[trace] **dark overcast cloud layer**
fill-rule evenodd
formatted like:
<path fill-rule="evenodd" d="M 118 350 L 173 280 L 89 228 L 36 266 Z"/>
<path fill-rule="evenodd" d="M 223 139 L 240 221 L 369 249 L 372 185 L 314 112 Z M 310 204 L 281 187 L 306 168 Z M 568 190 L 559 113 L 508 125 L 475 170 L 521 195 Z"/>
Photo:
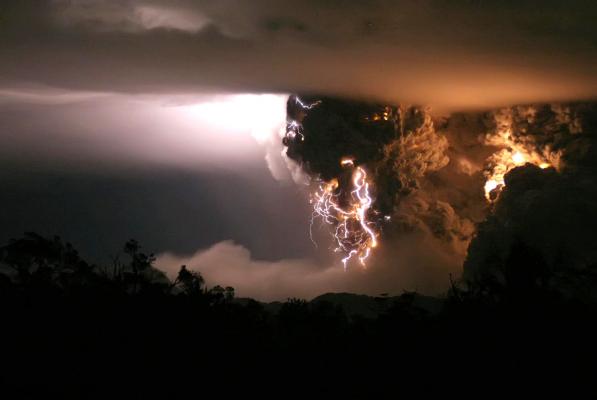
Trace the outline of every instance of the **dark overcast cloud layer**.
<path fill-rule="evenodd" d="M 0 11 L 0 74 L 6 86 L 35 82 L 55 86 L 104 91 L 165 92 L 192 92 L 202 89 L 241 91 L 311 91 L 432 104 L 452 108 L 497 105 L 505 103 L 594 97 L 597 93 L 597 77 L 594 73 L 597 57 L 597 4 L 593 1 L 557 1 L 527 2 L 430 0 L 426 1 L 233 1 L 162 1 L 124 0 L 109 2 L 91 0 L 71 1 L 10 1 L 2 3 Z"/>

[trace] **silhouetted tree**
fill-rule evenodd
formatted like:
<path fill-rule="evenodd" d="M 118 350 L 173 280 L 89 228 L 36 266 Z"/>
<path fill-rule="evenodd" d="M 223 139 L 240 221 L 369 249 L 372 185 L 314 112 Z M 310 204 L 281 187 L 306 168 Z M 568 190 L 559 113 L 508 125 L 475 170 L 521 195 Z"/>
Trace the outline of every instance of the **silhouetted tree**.
<path fill-rule="evenodd" d="M 203 294 L 203 290 L 204 280 L 199 272 L 191 271 L 187 269 L 186 265 L 182 265 L 180 269 L 177 277 L 173 284 L 175 286 L 179 287 L 188 295 L 193 295 L 195 296 Z"/>
<path fill-rule="evenodd" d="M 224 293 L 226 301 L 231 301 L 233 300 L 235 295 L 235 291 L 233 287 L 229 286 L 228 286 L 226 287 L 225 288 L 225 293 Z"/>
<path fill-rule="evenodd" d="M 40 394 L 73 391 L 76 398 L 99 387 L 111 392 L 124 385 L 133 393 L 150 392 L 146 397 L 174 398 L 173 389 L 195 393 L 195 386 L 171 384 L 201 377 L 209 381 L 239 379 L 254 382 L 268 375 L 273 385 L 304 389 L 310 393 L 355 393 L 364 388 L 363 398 L 369 397 L 371 387 L 387 384 L 393 389 L 397 381 L 437 372 L 455 382 L 464 374 L 469 381 L 487 375 L 493 378 L 507 369 L 509 376 L 499 375 L 503 384 L 517 368 L 525 374 L 536 371 L 543 380 L 547 371 L 567 369 L 583 357 L 592 361 L 597 354 L 594 338 L 597 332 L 592 323 L 597 315 L 597 305 L 548 296 L 553 272 L 545 268 L 544 262 L 527 244 L 515 243 L 508 257 L 499 264 L 504 278 L 488 285 L 484 282 L 453 283 L 446 299 L 433 299 L 441 304 L 441 310 L 431 313 L 421 305 L 425 297 L 410 291 L 398 296 L 383 295 L 375 298 L 345 294 L 312 301 L 294 298 L 282 303 L 262 303 L 249 299 L 235 298 L 234 288 L 217 285 L 207 291 L 202 275 L 182 265 L 174 282 L 153 267 L 155 256 L 144 254 L 136 240 L 128 241 L 124 247 L 127 263 L 114 256 L 111 272 L 84 262 L 71 245 L 56 237 L 49 239 L 32 233 L 0 248 L 0 295 L 0 339 L 3 361 L 0 366 L 0 395 L 5 387 L 30 390 L 40 383 Z M 373 304 L 371 316 L 348 315 L 346 298 L 368 301 L 357 306 Z M 65 360 L 62 368 L 46 368 L 48 360 Z M 572 270 L 569 274 L 579 280 L 584 278 Z M 595 266 L 587 267 L 587 273 L 594 273 Z M 103 379 L 105 371 L 110 371 L 110 379 Z M 390 362 L 391 368 L 379 367 Z"/>
<path fill-rule="evenodd" d="M 52 239 L 47 239 L 37 234 L 29 232 L 22 238 L 17 240 L 11 240 L 9 244 L 0 248 L 0 261 L 14 271 L 14 277 L 20 284 L 27 285 L 32 284 L 49 286 L 56 285 L 63 288 L 75 285 L 81 285 L 93 278 L 95 267 L 88 264 L 80 258 L 77 252 L 70 243 L 63 243 L 60 237 L 56 236 Z"/>

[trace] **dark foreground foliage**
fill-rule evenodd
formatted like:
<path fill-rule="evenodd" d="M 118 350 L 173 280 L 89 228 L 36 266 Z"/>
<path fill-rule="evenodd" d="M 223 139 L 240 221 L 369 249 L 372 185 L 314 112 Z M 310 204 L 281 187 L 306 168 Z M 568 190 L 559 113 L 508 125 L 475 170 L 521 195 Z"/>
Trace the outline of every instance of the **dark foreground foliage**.
<path fill-rule="evenodd" d="M 551 394 L 567 396 L 594 393 L 597 331 L 596 306 L 537 286 L 504 285 L 453 288 L 436 312 L 417 305 L 417 294 L 407 293 L 395 298 L 380 297 L 375 300 L 384 306 L 375 318 L 350 314 L 332 302 L 289 299 L 274 313 L 260 302 L 234 299 L 233 288 L 206 288 L 201 276 L 182 267 L 174 283 L 152 267 L 153 256 L 142 253 L 135 240 L 125 244 L 126 263 L 116 259 L 108 269 L 87 264 L 68 243 L 30 234 L 1 248 L 0 255 L 5 274 L 0 274 L 0 336 L 1 390 L 5 398 L 185 398 L 249 396 L 393 398 L 409 394 L 484 398 L 495 394 L 513 396 Z"/>

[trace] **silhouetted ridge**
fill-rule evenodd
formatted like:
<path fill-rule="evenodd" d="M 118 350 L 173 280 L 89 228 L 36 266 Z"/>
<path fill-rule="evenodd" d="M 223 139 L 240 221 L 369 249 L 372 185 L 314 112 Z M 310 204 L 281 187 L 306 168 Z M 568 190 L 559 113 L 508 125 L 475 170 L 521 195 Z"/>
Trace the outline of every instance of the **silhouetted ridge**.
<path fill-rule="evenodd" d="M 215 389 L 221 395 L 317 396 L 322 395 L 367 397 L 413 390 L 420 393 L 440 395 L 464 379 L 467 389 L 476 386 L 494 393 L 566 393 L 593 390 L 596 354 L 597 305 L 566 296 L 535 279 L 549 280 L 548 272 L 528 261 L 538 259 L 526 247 L 518 244 L 510 253 L 506 280 L 460 286 L 455 284 L 443 300 L 408 292 L 398 296 L 381 295 L 375 297 L 346 293 L 326 293 L 309 302 L 298 298 L 266 304 L 247 298 L 235 299 L 232 287 L 216 286 L 208 289 L 201 275 L 183 265 L 173 282 L 153 267 L 154 257 L 133 240 L 126 243 L 121 257 L 116 257 L 110 266 L 95 266 L 84 261 L 72 246 L 57 237 L 50 239 L 30 233 L 0 248 L 0 304 L 2 360 L 0 371 L 0 391 L 7 398 L 40 398 L 54 395 L 60 398 L 105 398 L 117 395 L 148 398 L 191 398 Z M 595 283 L 589 275 L 587 285 Z"/>

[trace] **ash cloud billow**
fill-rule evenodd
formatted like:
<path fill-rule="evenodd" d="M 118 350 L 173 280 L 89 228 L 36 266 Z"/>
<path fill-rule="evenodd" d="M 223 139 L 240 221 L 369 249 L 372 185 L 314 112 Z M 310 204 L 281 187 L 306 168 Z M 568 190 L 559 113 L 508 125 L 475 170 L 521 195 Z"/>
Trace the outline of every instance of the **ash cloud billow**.
<path fill-rule="evenodd" d="M 298 163 L 312 178 L 314 188 L 332 193 L 341 212 L 350 208 L 352 169 L 346 169 L 346 160 L 366 171 L 372 198 L 366 217 L 380 246 L 371 246 L 371 268 L 365 273 L 375 276 L 377 268 L 387 273 L 401 256 L 400 249 L 404 243 L 415 243 L 430 254 L 439 269 L 424 287 L 445 290 L 450 282 L 448 275 L 462 276 L 463 282 L 505 282 L 513 279 L 512 267 L 522 271 L 537 269 L 534 273 L 553 271 L 566 275 L 560 268 L 591 271 L 596 261 L 594 236 L 597 204 L 594 154 L 596 107 L 594 103 L 544 104 L 507 107 L 486 112 L 458 113 L 437 117 L 430 108 L 406 105 L 392 105 L 314 96 L 290 96 L 288 103 L 287 155 Z M 333 238 L 345 234 L 342 215 L 314 221 L 329 226 Z M 350 255 L 350 248 L 332 245 L 334 251 Z M 529 259 L 524 262 L 512 261 L 522 253 Z"/>
<path fill-rule="evenodd" d="M 332 189 L 339 198 L 339 204 L 346 203 L 345 199 L 351 192 L 350 175 L 343 161 L 348 159 L 367 171 L 374 201 L 367 216 L 375 231 L 376 239 L 392 243 L 400 236 L 409 234 L 428 235 L 437 251 L 461 257 L 473 231 L 473 223 L 467 218 L 462 216 L 433 189 L 439 172 L 447 168 L 450 163 L 448 137 L 437 131 L 429 108 L 402 105 L 397 106 L 319 97 L 318 104 L 306 110 L 304 104 L 315 104 L 315 98 L 290 97 L 288 105 L 289 131 L 286 140 L 288 156 L 299 162 L 316 181 L 337 183 Z M 338 223 L 332 223 L 332 230 L 336 235 Z M 459 262 L 455 260 L 451 269 L 455 269 Z M 293 128 L 295 124 L 299 127 L 296 134 Z"/>
<path fill-rule="evenodd" d="M 597 108 L 595 104 L 578 104 L 562 105 L 558 104 L 511 109 L 513 135 L 519 143 L 527 143 L 528 147 L 539 153 L 549 151 L 558 155 L 557 168 L 534 164 L 527 162 L 508 171 L 504 177 L 504 185 L 488 218 L 479 225 L 477 234 L 470 247 L 464 266 L 464 278 L 481 285 L 510 284 L 526 289 L 538 285 L 562 291 L 569 295 L 594 297 L 585 279 L 594 275 L 597 262 L 597 242 L 595 234 L 597 227 L 597 170 L 595 141 L 597 132 Z"/>

